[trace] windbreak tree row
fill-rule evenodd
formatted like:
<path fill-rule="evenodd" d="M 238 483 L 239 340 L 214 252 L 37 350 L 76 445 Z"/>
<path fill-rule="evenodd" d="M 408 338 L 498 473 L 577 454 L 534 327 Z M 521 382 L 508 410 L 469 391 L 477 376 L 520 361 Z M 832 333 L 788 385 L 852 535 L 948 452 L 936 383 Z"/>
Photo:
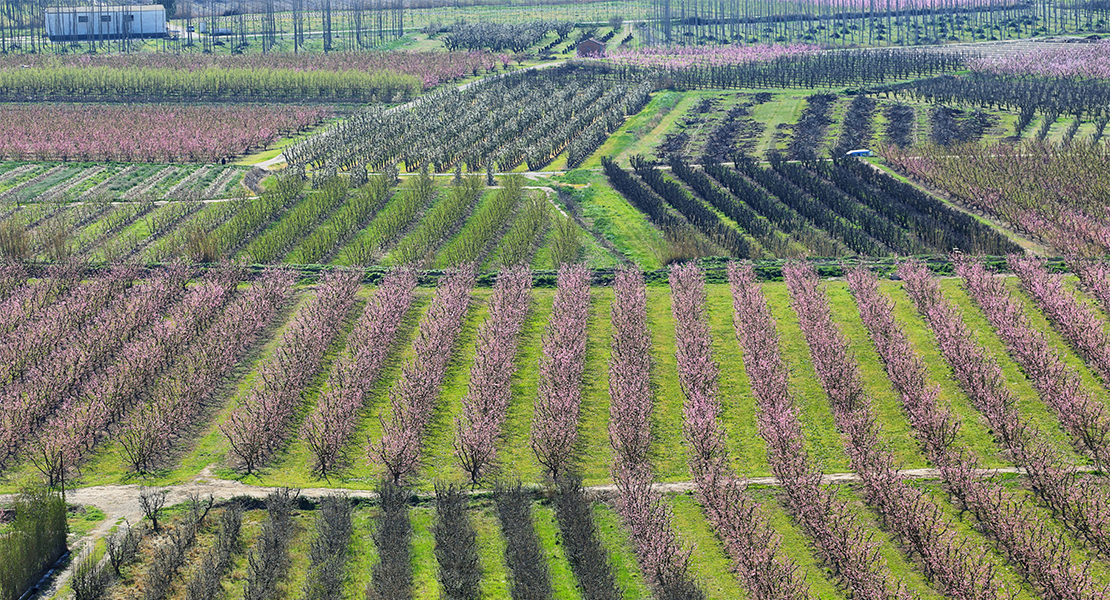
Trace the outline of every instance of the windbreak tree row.
<path fill-rule="evenodd" d="M 954 72 L 963 68 L 967 58 L 960 53 L 923 50 L 884 50 L 841 52 L 798 53 L 779 56 L 766 60 L 717 65 L 702 64 L 644 67 L 602 63 L 596 66 L 597 70 L 619 80 L 638 80 L 647 75 L 661 76 L 680 89 L 791 88 L 809 89 L 881 84 Z"/>
<path fill-rule="evenodd" d="M 1015 126 L 1015 134 L 1020 134 L 1031 121 L 1037 111 L 1048 116 L 1067 114 L 1095 119 L 1101 124 L 1100 133 L 1110 115 L 1110 85 L 1105 80 L 1058 77 L 1025 77 L 976 72 L 969 75 L 936 77 L 916 82 L 878 88 L 893 95 L 939 103 L 1004 108 L 1020 111 L 1020 117 Z"/>

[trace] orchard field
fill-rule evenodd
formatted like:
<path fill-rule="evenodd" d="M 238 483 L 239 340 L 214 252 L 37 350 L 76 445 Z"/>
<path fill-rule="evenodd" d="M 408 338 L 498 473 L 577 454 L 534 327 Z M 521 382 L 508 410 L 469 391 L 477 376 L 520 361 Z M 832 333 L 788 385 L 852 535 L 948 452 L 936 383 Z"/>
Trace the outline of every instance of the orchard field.
<path fill-rule="evenodd" d="M 642 285 L 636 271 L 619 271 L 612 287 L 591 287 L 587 271 L 564 268 L 554 288 L 532 288 L 524 271 L 504 271 L 492 288 L 474 287 L 473 271 L 450 272 L 433 287 L 417 287 L 415 275 L 398 270 L 368 288 L 357 273 L 335 273 L 310 286 L 294 286 L 294 274 L 271 268 L 250 279 L 233 270 L 87 273 L 59 267 L 33 280 L 11 268 L 5 275 L 5 307 L 28 307 L 5 318 L 7 354 L 43 359 L 13 362 L 5 374 L 7 400 L 22 407 L 5 421 L 6 474 L 38 475 L 80 486 L 142 481 L 159 487 L 215 477 L 261 486 L 377 489 L 383 469 L 418 495 L 445 481 L 474 482 L 480 490 L 506 478 L 538 483 L 559 470 L 574 470 L 607 501 L 592 508 L 602 545 L 625 592 L 645 596 L 645 558 L 696 546 L 687 576 L 710 597 L 731 597 L 741 584 L 722 566 L 745 555 L 735 544 L 762 542 L 722 526 L 740 506 L 761 505 L 748 519 L 784 544 L 774 560 L 802 566 L 809 589 L 836 598 L 849 582 L 822 568 L 839 546 L 805 516 L 823 506 L 853 523 L 847 533 L 875 539 L 882 561 L 863 560 L 871 586 L 903 582 L 912 593 L 932 597 L 949 585 L 936 573 L 991 565 L 994 574 L 978 583 L 1011 588 L 1022 597 L 1042 594 L 1039 566 L 1022 562 L 1028 550 L 1073 570 L 1070 579 L 1052 584 L 1094 586 L 1105 580 L 1098 520 L 1106 505 L 1076 491 L 1097 491 L 1107 423 L 1098 407 L 1105 402 L 1106 267 L 1086 262 L 1080 280 L 1048 274 L 1037 260 L 1013 257 L 1010 265 L 1021 277 L 995 278 L 972 258 L 956 261 L 959 278 L 938 279 L 911 262 L 899 267 L 903 282 L 877 282 L 866 268 L 847 271 L 848 279 L 821 283 L 809 268 L 793 262 L 783 269 L 787 281 L 756 283 L 744 267 L 671 269 L 670 284 Z M 480 494 L 469 501 L 469 519 L 478 534 L 482 589 L 497 597 L 508 571 L 497 534 L 499 496 Z M 576 568 L 551 542 L 570 535 L 569 515 L 552 520 L 561 496 L 541 495 L 533 516 L 554 585 L 573 590 Z M 411 507 L 413 565 L 418 594 L 435 593 L 431 522 L 443 512 L 436 501 Z M 635 491 L 650 483 L 678 483 L 679 496 L 656 496 L 666 510 L 647 523 L 629 519 Z M 813 487 L 835 504 L 810 506 L 790 474 L 857 472 L 858 483 Z M 903 528 L 980 549 L 966 554 L 929 556 Z M 731 476 L 779 479 L 783 488 L 754 485 L 718 507 L 711 503 Z M 651 549 L 632 544 L 624 527 L 658 527 L 675 532 L 669 546 Z M 385 515 L 377 504 L 356 504 L 354 538 L 366 540 Z M 293 551 L 314 539 L 308 504 L 286 542 Z M 145 582 L 149 556 L 131 565 L 113 595 Z M 780 356 L 769 368 L 747 354 L 759 330 L 779 341 L 755 356 Z M 349 566 L 372 564 L 380 547 L 365 541 L 352 546 Z M 1026 468 L 1041 484 L 1001 474 L 983 479 L 969 465 L 984 469 Z M 769 420 L 775 397 L 796 425 L 777 433 Z M 83 369 L 57 378 L 73 351 L 84 352 Z M 226 582 L 242 586 L 246 557 L 239 554 Z M 789 432 L 799 465 L 773 450 Z M 210 515 L 196 543 L 204 549 L 219 530 Z M 918 506 L 920 522 L 904 522 L 900 502 Z M 346 583 L 352 595 L 368 582 L 356 569 Z M 880 475 L 892 467 L 929 470 L 927 475 Z M 27 395 L 43 377 L 58 382 L 44 394 Z M 638 361 L 627 345 L 643 344 L 650 361 Z M 873 436 L 852 430 L 865 413 Z M 199 556 L 180 567 L 185 574 L 201 568 Z M 1033 514 L 1040 525 L 1033 531 L 1018 526 Z M 948 434 L 929 414 L 960 427 Z M 1017 537 L 1002 537 L 999 524 L 1018 528 Z M 975 493 L 1007 502 L 997 507 Z M 248 510 L 245 523 L 263 518 Z"/>
<path fill-rule="evenodd" d="M 887 4 L 686 2 L 477 2 L 440 6 L 432 0 L 418 5 L 310 6 L 297 2 L 228 15 L 217 1 L 180 6 L 175 40 L 82 40 L 22 53 L 36 26 L 19 24 L 17 7 L 0 17 L 0 221 L 0 533 L 0 597 L 140 599 L 656 598 L 1095 599 L 1110 596 L 1110 216 L 1109 42 L 1081 37 L 1106 26 L 1102 7 L 1036 1 Z M 606 56 L 575 56 L 579 41 L 599 39 Z M 1070 38 L 974 45 L 1053 32 Z"/>

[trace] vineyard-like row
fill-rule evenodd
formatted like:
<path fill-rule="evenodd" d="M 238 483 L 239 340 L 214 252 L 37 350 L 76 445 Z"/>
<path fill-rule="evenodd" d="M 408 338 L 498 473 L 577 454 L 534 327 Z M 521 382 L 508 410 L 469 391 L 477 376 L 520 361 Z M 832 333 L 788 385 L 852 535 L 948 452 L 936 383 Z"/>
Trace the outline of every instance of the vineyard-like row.
<path fill-rule="evenodd" d="M 920 190 L 855 159 L 838 159 L 833 162 L 795 163 L 773 154 L 768 169 L 739 154 L 733 167 L 712 163 L 696 169 L 674 154 L 668 172 L 653 166 L 641 157 L 632 157 L 634 176 L 606 158 L 602 161 L 611 185 L 651 220 L 671 243 L 702 257 L 724 255 L 744 258 L 854 255 L 879 256 L 943 253 L 956 249 L 966 252 L 997 255 L 1021 251 L 1019 247 L 997 231 Z"/>
<path fill-rule="evenodd" d="M 298 170 L 308 167 L 332 172 L 341 168 L 358 172 L 403 162 L 408 172 L 424 168 L 442 172 L 466 166 L 470 172 L 484 170 L 512 171 L 525 162 L 529 170 L 541 170 L 565 152 L 567 166 L 578 166 L 622 124 L 626 115 L 636 114 L 647 103 L 651 85 L 647 82 L 616 84 L 591 77 L 590 72 L 558 67 L 488 79 L 462 90 L 449 90 L 426 96 L 409 109 L 370 108 L 284 151 L 287 162 Z"/>
<path fill-rule="evenodd" d="M 899 265 L 900 282 L 881 282 L 864 269 L 849 270 L 846 281 L 822 284 L 810 265 L 788 263 L 782 283 L 757 283 L 749 264 L 728 266 L 729 286 L 707 285 L 701 267 L 673 267 L 669 289 L 645 287 L 639 270 L 620 269 L 611 290 L 590 288 L 584 267 L 561 268 L 555 291 L 533 290 L 526 270 L 504 270 L 492 290 L 476 290 L 471 267 L 449 271 L 434 292 L 418 289 L 412 271 L 394 270 L 366 297 L 357 271 L 331 271 L 308 290 L 294 287 L 292 273 L 273 267 L 244 287 L 242 271 L 219 268 L 188 284 L 191 272 L 178 266 L 140 274 L 129 266 L 92 274 L 70 265 L 52 266 L 35 279 L 13 264 L 0 273 L 0 398 L 5 410 L 0 432 L 5 472 L 40 471 L 53 482 L 121 479 L 137 471 L 167 482 L 190 478 L 201 460 L 220 462 L 218 473 L 246 472 L 253 483 L 307 485 L 326 475 L 332 484 L 360 488 L 384 475 L 376 519 L 407 519 L 406 489 L 452 480 L 483 484 L 509 474 L 526 482 L 557 482 L 557 527 L 583 517 L 581 494 L 563 476 L 616 484 L 609 521 L 628 533 L 620 551 L 634 557 L 647 587 L 691 597 L 728 597 L 732 588 L 769 599 L 839 589 L 844 593 L 902 597 L 1095 596 L 1110 574 L 1094 557 L 1106 551 L 1107 488 L 1102 475 L 1085 470 L 1110 458 L 1110 420 L 1106 419 L 1108 304 L 1110 284 L 1106 263 L 1077 262 L 1082 291 L 1035 259 L 1009 257 L 1017 278 L 998 278 L 973 258 L 956 256 L 957 280 L 939 280 L 914 260 Z M 494 501 L 506 539 L 506 568 L 527 568 L 513 553 L 536 556 L 526 533 L 529 500 L 502 488 Z M 374 538 L 382 564 L 406 571 L 412 534 L 380 525 Z M 459 536 L 484 509 L 446 485 L 437 487 L 436 511 L 454 511 Z M 570 565 L 582 589 L 616 585 L 601 563 Z M 653 490 L 652 481 L 692 481 L 693 498 L 673 498 Z M 935 467 L 944 486 L 913 481 L 893 466 Z M 595 524 L 577 534 L 562 530 L 567 544 L 598 553 Z M 1011 464 L 1026 470 L 1030 489 L 982 470 Z M 779 480 L 775 492 L 748 488 L 739 477 L 771 475 Z M 821 474 L 851 470 L 858 485 L 821 486 Z M 266 348 L 242 377 L 223 379 L 255 347 Z M 691 561 L 684 558 L 698 528 L 707 532 Z M 715 554 L 714 565 L 734 563 L 738 577 L 699 561 Z M 486 577 L 472 564 L 461 571 L 481 587 Z M 394 580 L 375 568 L 369 581 L 387 587 Z"/>
<path fill-rule="evenodd" d="M 312 190 L 296 177 L 280 176 L 267 182 L 268 189 L 257 198 L 207 202 L 173 202 L 156 204 L 150 195 L 127 191 L 124 196 L 142 198 L 133 202 L 111 203 L 101 197 L 80 203 L 41 203 L 12 207 L 0 216 L 0 228 L 6 237 L 0 253 L 10 258 L 57 260 L 72 256 L 100 262 L 133 260 L 156 264 L 182 258 L 196 263 L 235 259 L 261 264 L 291 263 L 295 264 L 398 265 L 433 268 L 475 263 L 487 268 L 521 264 L 545 268 L 577 260 L 584 251 L 599 266 L 612 265 L 615 259 L 586 239 L 578 226 L 557 212 L 543 191 L 526 189 L 521 176 L 505 176 L 498 188 L 488 188 L 475 176 L 447 185 L 436 184 L 429 176 L 418 175 L 397 187 L 394 172 L 376 175 L 361 187 L 351 190 L 348 177 L 335 177 Z M 170 193 L 185 194 L 198 187 L 205 190 L 202 198 L 224 189 L 241 169 L 201 167 L 174 184 Z M 115 180 L 149 172 L 148 182 L 168 186 L 179 168 L 130 167 L 116 172 Z M 55 194 L 57 200 L 82 197 L 111 182 L 55 185 L 73 192 Z M 40 167 L 43 186 L 68 173 L 63 165 L 50 170 Z M 10 171 L 17 181 L 35 182 L 37 170 L 18 167 Z M 100 170 L 92 170 L 87 180 L 102 177 Z M 16 183 L 8 193 L 19 193 L 21 184 Z"/>
<path fill-rule="evenodd" d="M 0 164 L 0 200 L 5 202 L 5 214 L 10 214 L 19 204 L 28 203 L 41 206 L 34 208 L 26 205 L 22 210 L 44 210 L 48 203 L 66 202 L 188 200 L 201 200 L 234 197 L 246 170 L 240 167 L 213 165 L 106 164 L 5 162 Z"/>

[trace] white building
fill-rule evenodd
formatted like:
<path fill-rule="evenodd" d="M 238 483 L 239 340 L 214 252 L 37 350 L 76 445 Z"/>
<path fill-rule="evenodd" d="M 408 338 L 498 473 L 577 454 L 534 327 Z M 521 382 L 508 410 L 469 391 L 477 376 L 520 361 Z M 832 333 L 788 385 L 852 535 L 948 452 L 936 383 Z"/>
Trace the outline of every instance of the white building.
<path fill-rule="evenodd" d="M 103 6 L 96 6 L 46 8 L 45 13 L 45 23 L 48 37 L 53 41 L 118 39 L 123 38 L 157 38 L 166 37 L 167 33 L 165 8 L 161 5 Z"/>

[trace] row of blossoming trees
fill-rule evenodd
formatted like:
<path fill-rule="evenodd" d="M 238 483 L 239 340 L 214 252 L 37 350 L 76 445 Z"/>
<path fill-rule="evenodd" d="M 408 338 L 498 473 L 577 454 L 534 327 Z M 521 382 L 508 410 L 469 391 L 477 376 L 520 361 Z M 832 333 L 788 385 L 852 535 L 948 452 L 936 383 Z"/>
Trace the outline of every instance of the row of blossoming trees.
<path fill-rule="evenodd" d="M 377 464 L 387 495 L 419 482 L 443 403 L 444 386 L 475 304 L 476 271 L 468 266 L 444 273 L 411 334 L 406 333 L 418 297 L 416 273 L 402 268 L 387 275 L 365 301 L 360 300 L 361 272 L 328 272 L 295 304 L 292 273 L 275 267 L 253 277 L 231 266 L 199 274 L 177 265 L 142 273 L 128 266 L 91 274 L 74 265 L 54 265 L 33 277 L 20 264 L 0 268 L 0 445 L 5 471 L 29 462 L 55 483 L 78 477 L 89 459 L 112 443 L 136 472 L 164 466 L 212 414 L 225 378 L 287 310 L 291 315 L 234 399 L 219 429 L 229 448 L 229 462 L 247 472 L 263 472 L 298 435 L 312 453 L 319 476 L 339 475 L 356 460 Z M 922 263 L 908 260 L 897 269 L 910 305 L 918 312 L 953 378 L 1008 460 L 1027 473 L 1031 494 L 982 470 L 984 458 L 963 444 L 959 420 L 943 400 L 882 283 L 864 267 L 847 270 L 847 282 L 862 322 L 926 460 L 944 485 L 929 493 L 900 471 L 848 338 L 812 265 L 792 262 L 783 268 L 791 307 L 865 504 L 930 586 L 946 597 L 980 599 L 1008 597 L 1020 578 L 1046 598 L 1104 598 L 1089 556 L 1110 554 L 1110 494 L 1103 477 L 1079 463 L 1107 464 L 1110 425 L 1104 402 L 1028 312 L 1036 308 L 1102 385 L 1110 383 L 1106 318 L 1036 259 L 1014 256 L 1009 264 L 1023 293 L 1019 295 L 975 258 L 953 258 L 960 281 L 1048 412 L 1036 420 L 1025 413 L 997 358 L 968 324 L 965 314 Z M 733 263 L 727 273 L 738 348 L 747 377 L 757 408 L 756 423 L 786 513 L 810 541 L 829 578 L 854 598 L 915 598 L 892 568 L 874 527 L 838 486 L 827 484 L 821 462 L 812 452 L 775 313 L 751 264 Z M 697 500 L 735 569 L 738 582 L 755 598 L 805 598 L 815 593 L 783 545 L 767 508 L 756 501 L 728 449 L 719 363 L 710 330 L 705 273 L 696 265 L 673 266 L 669 281 L 685 456 Z M 616 508 L 648 585 L 661 597 L 704 597 L 667 496 L 657 487 L 654 365 L 645 276 L 635 267 L 615 272 L 610 316 L 608 433 Z M 583 466 L 581 433 L 591 300 L 590 272 L 580 266 L 563 266 L 559 274 L 538 360 L 538 388 L 527 436 L 536 461 L 556 488 L 559 524 L 568 540 L 587 548 L 598 532 L 583 513 L 575 478 Z M 475 487 L 513 473 L 497 452 L 504 446 L 523 333 L 534 308 L 531 273 L 510 267 L 499 274 L 476 332 L 467 392 L 449 432 L 458 469 Z M 381 435 L 357 439 L 387 364 L 409 337 L 410 350 L 380 410 Z M 1100 302 L 1110 301 L 1110 273 L 1103 262 L 1076 262 L 1083 287 Z M 1054 418 L 1073 448 L 1064 448 L 1045 425 Z M 946 507 L 950 503 L 967 512 L 974 535 Z M 515 529 L 527 538 L 528 518 L 517 513 Z M 314 403 L 307 400 L 318 380 L 324 383 Z M 511 488 L 498 492 L 501 503 L 514 496 Z M 584 580 L 588 569 L 577 562 L 574 573 Z"/>

